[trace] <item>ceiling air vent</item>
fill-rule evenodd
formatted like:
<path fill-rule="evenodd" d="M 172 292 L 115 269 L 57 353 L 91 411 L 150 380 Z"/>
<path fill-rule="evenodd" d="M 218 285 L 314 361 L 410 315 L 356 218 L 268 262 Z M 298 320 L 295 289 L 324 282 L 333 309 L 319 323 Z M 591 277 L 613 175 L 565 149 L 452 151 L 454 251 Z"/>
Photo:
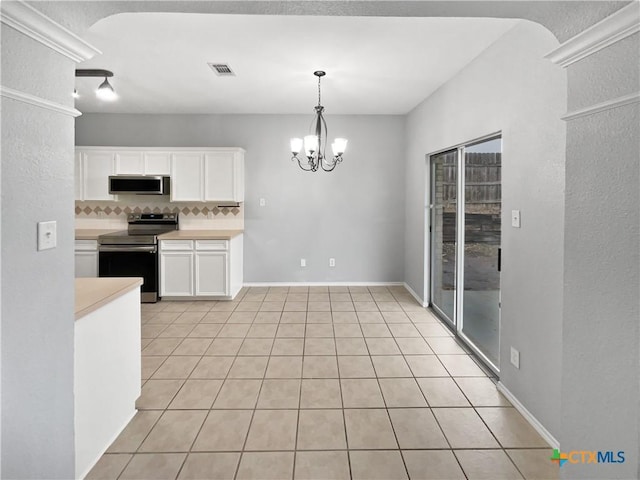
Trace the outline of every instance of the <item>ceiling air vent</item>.
<path fill-rule="evenodd" d="M 208 63 L 208 64 L 218 76 L 235 76 L 235 74 L 229 66 L 230 65 L 224 64 L 212 63 Z"/>

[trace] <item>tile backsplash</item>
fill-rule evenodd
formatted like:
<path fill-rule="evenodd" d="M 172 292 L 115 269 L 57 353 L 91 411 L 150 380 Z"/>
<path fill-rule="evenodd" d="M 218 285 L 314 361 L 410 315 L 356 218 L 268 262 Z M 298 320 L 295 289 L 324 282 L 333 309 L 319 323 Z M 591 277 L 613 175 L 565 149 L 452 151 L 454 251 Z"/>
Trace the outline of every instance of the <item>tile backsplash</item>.
<path fill-rule="evenodd" d="M 146 199 L 142 202 L 133 197 L 132 201 L 75 201 L 75 208 L 76 228 L 99 228 L 102 223 L 112 226 L 117 223 L 126 225 L 127 216 L 132 213 L 180 213 L 180 228 L 217 228 L 221 229 L 232 228 L 243 228 L 244 224 L 243 204 L 227 206 L 221 206 L 214 203 L 174 203 L 152 199 Z"/>
<path fill-rule="evenodd" d="M 232 207 L 203 204 L 195 205 L 190 204 L 177 206 L 174 204 L 127 204 L 127 205 L 117 202 L 99 202 L 75 201 L 75 212 L 76 216 L 84 216 L 96 218 L 103 218 L 106 216 L 126 216 L 132 213 L 178 213 L 189 216 L 209 218 L 210 212 L 214 217 L 220 215 L 226 216 L 231 215 L 236 216 L 241 214 L 241 207 L 232 206 Z"/>

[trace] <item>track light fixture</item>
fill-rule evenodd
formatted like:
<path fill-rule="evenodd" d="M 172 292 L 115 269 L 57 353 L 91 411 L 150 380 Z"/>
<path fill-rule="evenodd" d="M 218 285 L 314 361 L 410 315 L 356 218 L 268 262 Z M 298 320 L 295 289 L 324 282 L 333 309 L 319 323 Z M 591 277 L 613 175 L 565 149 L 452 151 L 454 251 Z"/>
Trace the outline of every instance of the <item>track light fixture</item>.
<path fill-rule="evenodd" d="M 100 85 L 96 91 L 97 98 L 106 101 L 112 101 L 117 99 L 117 95 L 111 85 L 108 81 L 108 77 L 113 77 L 113 73 L 111 71 L 100 69 L 78 69 L 74 72 L 76 77 L 103 77 L 104 81 Z M 74 88 L 74 97 L 76 98 L 79 96 L 76 90 Z"/>

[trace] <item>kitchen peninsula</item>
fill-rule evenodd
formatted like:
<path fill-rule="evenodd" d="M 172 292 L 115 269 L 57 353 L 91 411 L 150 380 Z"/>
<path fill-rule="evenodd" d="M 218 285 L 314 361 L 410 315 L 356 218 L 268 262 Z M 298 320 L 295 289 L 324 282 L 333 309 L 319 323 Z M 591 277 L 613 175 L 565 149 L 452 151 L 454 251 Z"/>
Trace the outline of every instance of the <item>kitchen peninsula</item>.
<path fill-rule="evenodd" d="M 76 478 L 83 478 L 108 447 L 136 413 L 135 403 L 141 392 L 141 319 L 140 294 L 141 278 L 130 277 L 126 278 L 75 278 L 75 336 L 74 373 Z"/>

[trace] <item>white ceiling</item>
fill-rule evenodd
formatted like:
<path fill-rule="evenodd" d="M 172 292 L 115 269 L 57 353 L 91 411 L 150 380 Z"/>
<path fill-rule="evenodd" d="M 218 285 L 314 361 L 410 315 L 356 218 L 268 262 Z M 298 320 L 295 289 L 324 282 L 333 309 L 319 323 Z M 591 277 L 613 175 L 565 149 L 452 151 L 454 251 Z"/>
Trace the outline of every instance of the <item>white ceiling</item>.
<path fill-rule="evenodd" d="M 77 67 L 111 69 L 115 75 L 109 80 L 119 95 L 117 102 L 109 103 L 96 100 L 94 90 L 103 80 L 96 78 L 75 78 L 80 97 L 75 106 L 82 112 L 140 113 L 311 113 L 317 101 L 317 80 L 312 71 L 320 69 L 328 72 L 322 81 L 322 102 L 328 114 L 405 114 L 427 97 L 519 21 L 502 19 L 275 16 L 162 13 L 132 13 L 112 16 L 102 20 L 91 28 L 85 39 L 104 52 Z M 236 77 L 219 77 L 214 74 L 206 62 L 228 63 L 235 73 Z"/>

